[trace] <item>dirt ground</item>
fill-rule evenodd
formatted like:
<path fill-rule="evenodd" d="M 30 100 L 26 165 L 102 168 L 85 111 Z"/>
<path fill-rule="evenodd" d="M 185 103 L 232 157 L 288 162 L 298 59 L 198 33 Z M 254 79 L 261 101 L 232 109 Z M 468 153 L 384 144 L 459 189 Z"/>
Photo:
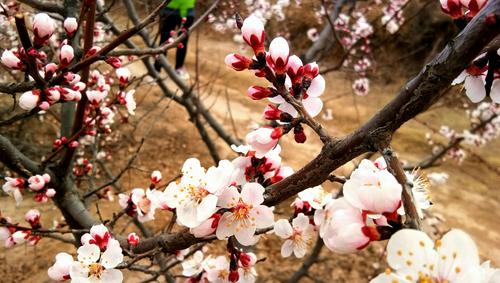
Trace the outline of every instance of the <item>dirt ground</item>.
<path fill-rule="evenodd" d="M 191 157 L 197 157 L 207 166 L 213 165 L 209 155 L 183 108 L 163 97 L 156 87 L 144 87 L 137 95 L 138 107 L 136 116 L 131 119 L 132 124 L 139 122 L 135 128 L 127 124 L 123 128 L 127 134 L 119 138 L 127 139 L 130 146 L 114 148 L 113 171 L 118 173 L 120 164 L 126 163 L 142 136 L 147 133 L 146 140 L 133 169 L 126 173 L 119 182 L 125 190 L 147 186 L 149 171 L 156 169 L 162 171 L 165 181 L 177 175 L 185 159 Z M 445 185 L 431 187 L 434 205 L 429 212 L 446 220 L 439 227 L 441 233 L 452 227 L 464 229 L 475 239 L 483 259 L 490 259 L 495 266 L 500 266 L 500 196 L 498 192 L 499 176 L 471 156 L 459 167 L 452 160 L 424 172 L 447 172 L 451 177 Z M 198 45 L 200 90 L 203 101 L 224 124 L 227 129 L 236 133 L 239 138 L 243 138 L 249 129 L 264 121 L 261 117 L 264 103 L 251 101 L 245 94 L 249 85 L 266 83 L 248 73 L 230 71 L 223 63 L 225 55 L 240 49 L 237 45 L 228 41 L 217 41 L 205 36 L 200 36 L 198 44 L 194 34 L 191 39 L 186 67 L 195 78 L 195 50 Z M 366 97 L 354 97 L 351 92 L 351 81 L 343 73 L 335 72 L 326 75 L 327 89 L 323 97 L 325 104 L 324 110 L 331 109 L 335 119 L 328 121 L 320 120 L 331 135 L 341 137 L 362 124 L 395 95 L 404 82 L 404 78 L 389 83 L 373 80 L 370 94 Z M 385 268 L 384 243 L 376 243 L 360 253 L 351 255 L 337 255 L 323 248 L 319 262 L 312 267 L 309 276 L 300 282 L 366 282 Z M 10 249 L 0 248 L 0 282 L 50 282 L 46 274 L 47 269 L 53 262 L 55 254 L 62 251 L 75 251 L 71 246 L 43 238 L 37 247 L 21 246 Z M 280 258 L 281 242 L 273 236 L 266 236 L 255 249 L 259 258 L 266 258 L 265 262 L 258 265 L 259 282 L 285 282 L 301 264 L 301 260 Z M 403 126 L 397 133 L 393 144 L 401 159 L 414 163 L 429 155 L 430 147 L 426 144 L 424 136 L 428 129 L 420 123 L 412 121 Z M 285 137 L 283 143 L 283 162 L 297 170 L 314 157 L 320 150 L 320 141 L 307 131 L 309 140 L 303 145 L 294 144 L 292 137 Z M 460 130 L 468 125 L 463 111 L 440 108 L 418 116 L 420 121 L 426 121 L 436 128 L 445 123 Z M 479 154 L 490 164 L 496 168 L 500 168 L 500 141 L 495 141 L 484 148 L 471 150 Z M 26 199 L 20 207 L 12 207 L 13 200 L 1 196 L 0 205 L 3 214 L 19 217 L 18 222 L 33 203 Z M 51 227 L 53 219 L 59 219 L 59 213 L 49 205 L 39 206 L 45 227 Z M 100 201 L 100 210 L 104 219 L 110 216 L 117 203 L 110 204 Z M 217 143 L 223 158 L 232 158 L 236 155 L 219 139 Z M 169 215 L 164 212 L 152 223 L 148 223 L 149 227 L 164 227 Z M 139 274 L 130 274 L 125 282 L 138 282 L 145 278 Z M 339 175 L 347 174 L 354 164 L 347 164 L 335 173 Z M 139 62 L 130 66 L 137 75 L 143 72 Z M 277 208 L 278 212 L 287 212 L 289 201 Z M 220 245 L 209 245 L 212 250 L 222 252 Z M 127 225 L 127 219 L 122 219 L 117 227 Z M 335 188 L 330 184 L 325 184 L 330 188 Z"/>

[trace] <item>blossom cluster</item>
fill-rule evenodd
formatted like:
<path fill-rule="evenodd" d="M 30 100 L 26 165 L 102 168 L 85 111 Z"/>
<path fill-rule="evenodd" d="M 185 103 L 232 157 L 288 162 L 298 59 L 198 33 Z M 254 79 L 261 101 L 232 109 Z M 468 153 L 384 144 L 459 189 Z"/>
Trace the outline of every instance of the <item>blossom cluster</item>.
<path fill-rule="evenodd" d="M 257 262 L 257 258 L 255 254 L 250 252 L 240 252 L 236 255 L 232 252 L 229 261 L 227 256 L 211 256 L 205 257 L 202 251 L 199 250 L 194 253 L 192 258 L 182 262 L 182 275 L 188 278 L 187 282 L 228 282 L 251 283 L 255 282 L 257 274 L 255 267 Z"/>
<path fill-rule="evenodd" d="M 474 109 L 465 111 L 470 123 L 470 128 L 459 131 L 453 129 L 448 126 L 444 125 L 439 129 L 439 134 L 447 139 L 451 143 L 457 140 L 462 140 L 466 144 L 478 147 L 484 146 L 500 136 L 500 120 L 499 116 L 500 112 L 500 108 L 498 104 L 492 103 L 482 102 L 475 107 Z M 450 159 L 455 160 L 460 164 L 464 160 L 467 155 L 464 149 L 458 146 L 449 149 L 443 159 Z M 443 146 L 434 140 L 431 133 L 427 133 L 426 138 L 428 143 L 433 146 L 433 152 L 435 153 L 441 150 Z"/>
<path fill-rule="evenodd" d="M 406 0 L 390 0 L 388 5 L 383 8 L 383 15 L 381 19 L 383 25 L 385 25 L 388 32 L 392 34 L 396 33 L 404 22 L 405 20 L 403 13 L 403 7 L 409 2 Z"/>
<path fill-rule="evenodd" d="M 319 231 L 320 236 L 330 250 L 340 253 L 351 253 L 364 248 L 372 241 L 376 241 L 381 239 L 379 228 L 384 227 L 398 226 L 401 221 L 400 216 L 405 214 L 401 202 L 402 187 L 388 169 L 382 157 L 373 162 L 369 160 L 364 159 L 343 186 L 343 197 L 335 199 L 332 194 L 325 191 L 320 186 L 307 189 L 298 194 L 298 198 L 294 201 L 295 215 L 291 225 L 288 220 L 280 219 L 275 223 L 274 232 L 285 241 L 282 247 L 282 254 L 285 258 L 293 253 L 298 257 L 303 257 L 312 241 L 315 231 Z M 414 196 L 416 200 L 415 204 L 421 218 L 423 217 L 422 210 L 430 207 L 430 202 L 426 188 L 428 184 L 414 172 L 407 173 L 408 181 L 411 185 Z"/>
<path fill-rule="evenodd" d="M 500 282 L 500 269 L 491 268 L 488 260 L 481 265 L 476 245 L 470 236 L 463 231 L 454 229 L 445 234 L 441 239 L 434 242 L 423 232 L 415 230 L 404 229 L 395 233 L 388 242 L 387 249 L 387 261 L 392 270 L 388 269 L 369 282 L 372 283 L 381 283 L 400 282 L 407 283 L 416 282 L 448 282 L 453 283 L 466 282 L 489 283 Z"/>
<path fill-rule="evenodd" d="M 372 68 L 372 63 L 370 58 L 371 54 L 371 42 L 370 38 L 373 33 L 373 27 L 367 20 L 362 12 L 355 12 L 351 16 L 341 13 L 335 21 L 334 23 L 334 27 L 344 49 L 349 52 L 349 56 L 343 63 L 343 67 L 351 66 L 359 77 L 359 78 L 354 81 L 352 87 L 355 94 L 359 96 L 367 95 L 369 91 L 369 79 L 367 78 L 368 72 Z"/>
<path fill-rule="evenodd" d="M 56 255 L 56 262 L 48 270 L 48 274 L 51 279 L 58 281 L 65 281 L 71 279 L 71 282 L 123 282 L 123 273 L 116 268 L 119 264 L 123 262 L 123 257 L 122 250 L 118 241 L 112 237 L 108 230 L 103 224 L 92 226 L 89 233 L 84 234 L 81 239 L 82 245 L 78 248 L 76 261 L 70 254 L 63 252 Z"/>
<path fill-rule="evenodd" d="M 31 209 L 25 213 L 25 220 L 31 227 L 31 229 L 26 228 L 18 226 L 17 224 L 13 223 L 12 219 L 8 217 L 3 217 L 0 213 L 0 241 L 4 242 L 5 247 L 9 248 L 19 244 L 27 243 L 30 245 L 35 245 L 41 240 L 41 236 L 36 234 L 32 233 L 32 229 L 36 230 L 42 228 L 40 220 L 41 216 L 39 211 L 35 209 Z"/>
<path fill-rule="evenodd" d="M 36 175 L 32 176 L 26 180 L 22 178 L 17 178 L 5 177 L 5 182 L 2 187 L 3 191 L 14 198 L 18 206 L 23 199 L 23 195 L 22 191 L 26 189 L 34 193 L 34 200 L 38 202 L 47 202 L 48 199 L 53 197 L 57 193 L 54 189 L 49 187 L 49 185 L 51 178 L 49 174 L 45 174 L 41 175 Z"/>

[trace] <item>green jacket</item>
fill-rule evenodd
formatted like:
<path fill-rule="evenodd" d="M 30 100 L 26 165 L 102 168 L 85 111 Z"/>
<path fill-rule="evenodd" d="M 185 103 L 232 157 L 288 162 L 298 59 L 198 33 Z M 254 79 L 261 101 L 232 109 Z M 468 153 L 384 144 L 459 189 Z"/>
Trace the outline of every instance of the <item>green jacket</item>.
<path fill-rule="evenodd" d="M 167 7 L 172 9 L 179 10 L 181 18 L 182 17 L 186 17 L 188 14 L 188 10 L 191 9 L 195 7 L 195 1 L 197 0 L 171 0 Z"/>

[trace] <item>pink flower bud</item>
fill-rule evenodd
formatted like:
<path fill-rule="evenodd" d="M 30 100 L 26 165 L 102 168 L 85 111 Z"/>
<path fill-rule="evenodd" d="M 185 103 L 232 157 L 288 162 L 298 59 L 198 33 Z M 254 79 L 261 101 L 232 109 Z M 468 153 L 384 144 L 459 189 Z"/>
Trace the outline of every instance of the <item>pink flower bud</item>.
<path fill-rule="evenodd" d="M 461 4 L 459 0 L 440 0 L 442 11 L 448 14 L 454 19 L 460 18 L 463 14 L 462 8 Z"/>
<path fill-rule="evenodd" d="M 265 35 L 264 26 L 261 20 L 254 15 L 250 15 L 249 17 L 244 20 L 243 25 L 241 29 L 244 41 L 251 46 L 254 51 L 255 55 L 259 55 L 261 53 L 265 53 L 264 43 L 265 39 Z"/>
<path fill-rule="evenodd" d="M 41 102 L 38 106 L 41 110 L 45 110 L 44 111 L 49 109 L 50 108 L 50 104 L 46 101 Z"/>
<path fill-rule="evenodd" d="M 49 88 L 45 90 L 46 97 L 49 103 L 53 104 L 60 100 L 60 93 L 58 89 L 59 88 L 54 87 L 53 88 Z"/>
<path fill-rule="evenodd" d="M 54 33 L 55 25 L 53 20 L 51 17 L 44 13 L 40 13 L 36 15 L 35 15 L 33 23 L 33 29 L 35 36 L 35 43 L 40 45 L 45 43 L 52 35 Z"/>
<path fill-rule="evenodd" d="M 258 100 L 269 97 L 272 93 L 272 91 L 270 88 L 258 86 L 251 86 L 247 91 L 247 96 L 248 96 L 254 100 Z"/>
<path fill-rule="evenodd" d="M 255 156 L 258 158 L 262 158 L 268 152 L 276 146 L 279 140 L 271 137 L 274 131 L 273 128 L 262 127 L 247 134 L 246 138 L 246 142 L 255 150 Z"/>
<path fill-rule="evenodd" d="M 45 75 L 45 79 L 49 79 L 52 78 L 53 74 L 58 70 L 58 68 L 57 64 L 53 63 L 49 63 L 44 67 Z"/>
<path fill-rule="evenodd" d="M 105 61 L 114 68 L 116 69 L 121 67 L 122 65 L 122 61 L 117 57 L 108 57 Z"/>
<path fill-rule="evenodd" d="M 69 45 L 63 45 L 61 48 L 60 57 L 60 61 L 61 67 L 65 67 L 69 65 L 73 59 L 74 57 L 74 52 L 73 48 Z"/>
<path fill-rule="evenodd" d="M 131 74 L 128 68 L 123 67 L 121 68 L 116 69 L 116 74 L 119 80 L 121 85 L 125 85 L 127 84 Z"/>
<path fill-rule="evenodd" d="M 25 215 L 25 220 L 35 229 L 40 227 L 40 216 L 41 216 L 39 211 L 35 209 L 30 209 Z"/>
<path fill-rule="evenodd" d="M 294 55 L 293 55 L 289 57 L 288 62 L 287 68 L 287 72 L 292 81 L 292 83 L 295 83 L 295 78 L 300 76 L 302 74 L 303 70 L 303 64 L 301 60 L 298 56 Z"/>
<path fill-rule="evenodd" d="M 20 70 L 23 68 L 23 64 L 21 60 L 17 57 L 15 53 L 9 50 L 5 50 L 2 54 L 1 59 L 2 64 L 11 69 Z"/>
<path fill-rule="evenodd" d="M 315 62 L 311 63 L 309 63 L 304 66 L 304 76 L 309 79 L 311 80 L 315 78 L 319 73 L 319 67 L 317 63 Z"/>
<path fill-rule="evenodd" d="M 286 72 L 287 68 L 289 53 L 289 47 L 287 41 L 282 37 L 275 37 L 270 44 L 269 48 L 269 52 L 272 63 L 273 68 L 277 74 L 282 74 Z"/>
<path fill-rule="evenodd" d="M 39 95 L 39 90 L 38 92 L 34 91 L 30 91 L 23 93 L 19 99 L 19 107 L 23 109 L 24 110 L 29 111 L 35 108 L 38 104 L 40 98 Z"/>
<path fill-rule="evenodd" d="M 162 175 L 160 171 L 156 170 L 152 172 L 151 177 L 151 181 L 153 184 L 157 184 L 161 182 L 162 178 Z"/>
<path fill-rule="evenodd" d="M 93 46 L 93 48 L 92 46 L 88 52 L 87 51 L 87 56 L 92 56 L 94 55 L 101 50 L 101 47 L 97 46 Z"/>
<path fill-rule="evenodd" d="M 78 141 L 71 141 L 68 146 L 71 148 L 75 148 L 79 146 L 79 145 Z"/>
<path fill-rule="evenodd" d="M 127 238 L 127 240 L 129 244 L 134 246 L 138 244 L 140 240 L 139 236 L 135 233 L 130 233 Z"/>
<path fill-rule="evenodd" d="M 68 37 L 72 37 L 76 31 L 78 27 L 78 24 L 76 18 L 72 17 L 67 17 L 69 18 L 66 18 L 63 25 L 64 25 L 64 28 L 68 36 Z"/>
<path fill-rule="evenodd" d="M 272 104 L 268 104 L 270 105 L 267 105 L 264 111 L 264 115 L 265 119 L 270 120 L 279 120 L 282 113 L 282 111 L 278 109 L 279 108 Z"/>
<path fill-rule="evenodd" d="M 237 71 L 241 71 L 247 69 L 249 69 L 252 63 L 252 60 L 242 55 L 233 53 L 228 55 L 227 55 L 225 59 L 225 64 L 230 67 Z"/>
<path fill-rule="evenodd" d="M 99 104 L 107 95 L 108 94 L 107 91 L 102 92 L 100 91 L 90 90 L 86 92 L 86 93 L 88 100 L 94 105 L 99 105 Z"/>

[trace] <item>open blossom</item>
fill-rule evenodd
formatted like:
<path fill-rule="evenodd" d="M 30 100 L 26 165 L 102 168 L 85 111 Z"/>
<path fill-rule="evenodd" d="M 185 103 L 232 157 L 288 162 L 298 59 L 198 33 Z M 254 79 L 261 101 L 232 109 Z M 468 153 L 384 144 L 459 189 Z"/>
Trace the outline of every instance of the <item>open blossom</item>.
<path fill-rule="evenodd" d="M 23 65 L 22 61 L 10 50 L 4 50 L 1 57 L 1 61 L 3 65 L 11 69 L 17 70 L 22 69 Z"/>
<path fill-rule="evenodd" d="M 474 242 L 469 235 L 462 231 L 454 229 L 445 234 L 442 238 L 434 243 L 424 232 L 408 229 L 404 229 L 395 233 L 390 239 L 387 246 L 387 261 L 389 265 L 394 271 L 388 270 L 370 281 L 370 283 L 388 283 L 396 281 L 405 283 L 416 282 L 439 282 L 462 283 L 470 282 L 481 283 L 490 283 L 499 282 L 500 278 L 500 269 L 496 269 L 490 268 L 488 262 L 482 265 L 480 263 L 477 248 Z"/>
<path fill-rule="evenodd" d="M 274 130 L 272 128 L 262 127 L 247 134 L 246 138 L 246 142 L 255 150 L 255 155 L 258 159 L 263 157 L 278 144 L 279 137 L 273 139 L 273 134 Z"/>
<path fill-rule="evenodd" d="M 255 236 L 256 229 L 266 228 L 274 224 L 274 217 L 272 209 L 262 204 L 264 200 L 263 194 L 265 189 L 258 183 L 247 183 L 243 185 L 241 193 L 233 186 L 224 190 L 219 198 L 219 206 L 223 208 L 230 209 L 222 215 L 217 228 L 216 234 L 219 239 L 224 239 L 230 236 L 234 235 L 241 245 L 253 245 L 257 240 Z"/>
<path fill-rule="evenodd" d="M 35 175 L 31 177 L 28 179 L 29 187 L 30 189 L 34 191 L 38 191 L 42 189 L 49 183 L 51 179 L 49 174 L 45 174 L 41 175 Z"/>
<path fill-rule="evenodd" d="M 226 160 L 221 160 L 217 167 L 211 167 L 206 171 L 200 164 L 199 159 L 191 158 L 185 161 L 182 170 L 183 176 L 178 184 L 174 182 L 170 183 L 165 190 L 166 198 L 168 206 L 172 208 L 176 208 L 177 215 L 179 223 L 190 228 L 196 227 L 209 218 L 216 212 L 219 192 L 229 186 L 232 182 L 232 178 L 233 167 L 232 163 Z"/>
<path fill-rule="evenodd" d="M 381 170 L 371 160 L 363 159 L 356 170 L 351 174 L 350 179 L 345 182 L 343 191 L 346 199 L 354 206 L 370 214 L 380 215 L 386 213 L 392 213 L 398 209 L 401 203 L 401 199 L 402 187 L 391 173 L 385 169 Z"/>
<path fill-rule="evenodd" d="M 119 203 L 122 208 L 130 215 L 137 215 L 138 220 L 141 222 L 146 222 L 154 219 L 155 210 L 156 208 L 155 195 L 155 191 L 149 190 L 148 188 L 145 192 L 143 188 L 136 188 L 131 191 L 130 195 L 119 194 Z"/>
<path fill-rule="evenodd" d="M 128 91 L 125 96 L 125 99 L 127 111 L 130 115 L 135 115 L 136 103 L 135 98 L 134 100 L 135 89 Z"/>
<path fill-rule="evenodd" d="M 356 79 L 353 83 L 352 88 L 355 94 L 359 96 L 364 96 L 368 94 L 369 90 L 369 80 L 366 78 L 358 78 L 360 79 Z"/>
<path fill-rule="evenodd" d="M 282 244 L 281 253 L 283 257 L 288 257 L 293 253 L 296 257 L 301 258 L 306 254 L 308 248 L 312 242 L 312 239 L 314 235 L 314 227 L 310 223 L 309 218 L 302 213 L 300 213 L 297 217 L 292 220 L 292 226 L 287 219 L 281 219 L 276 222 L 274 226 L 274 233 L 286 241 Z"/>
<path fill-rule="evenodd" d="M 407 182 L 411 188 L 415 207 L 418 214 L 420 218 L 424 218 L 423 210 L 430 208 L 432 204 L 428 190 L 429 183 L 427 179 L 422 176 L 418 174 L 418 171 L 409 172 L 405 171 Z M 404 206 L 403 205 L 398 209 L 398 213 L 401 215 L 405 214 Z"/>
<path fill-rule="evenodd" d="M 24 187 L 24 179 L 20 178 L 15 178 L 5 177 L 5 182 L 2 187 L 3 191 L 7 194 L 13 196 L 16 202 L 16 205 L 19 205 L 23 199 L 21 191 Z"/>
<path fill-rule="evenodd" d="M 202 251 L 196 251 L 191 259 L 187 260 L 185 260 L 181 263 L 183 271 L 182 270 L 182 275 L 188 277 L 196 276 L 202 272 L 203 272 L 203 261 L 204 257 Z"/>
<path fill-rule="evenodd" d="M 229 280 L 229 272 L 230 266 L 229 262 L 225 256 L 219 256 L 215 258 L 210 257 L 203 261 L 203 268 L 206 272 L 207 276 L 206 275 L 208 282 L 225 283 L 231 282 Z"/>
<path fill-rule="evenodd" d="M 261 20 L 254 15 L 251 15 L 245 19 L 241 28 L 242 35 L 245 42 L 253 48 L 255 54 L 257 55 L 265 52 L 264 46 L 265 36 L 264 26 Z"/>
<path fill-rule="evenodd" d="M 25 220 L 34 228 L 39 228 L 40 226 L 40 218 L 41 216 L 39 211 L 35 209 L 30 209 L 25 215 Z"/>
<path fill-rule="evenodd" d="M 71 279 L 70 274 L 70 268 L 74 261 L 72 256 L 68 253 L 62 252 L 63 253 L 58 253 L 56 256 L 56 261 L 48 270 L 48 276 L 52 279 L 56 281 L 65 281 Z"/>
<path fill-rule="evenodd" d="M 28 91 L 24 93 L 23 93 L 19 99 L 19 107 L 23 109 L 24 110 L 29 111 L 33 109 L 37 106 L 40 99 L 40 97 L 37 92 L 32 91 Z"/>
<path fill-rule="evenodd" d="M 324 79 L 322 75 L 318 75 L 312 79 L 310 85 L 305 94 L 302 98 L 302 103 L 305 109 L 311 117 L 317 116 L 321 111 L 323 107 L 323 103 L 320 97 L 325 90 L 326 84 Z M 268 99 L 274 103 L 280 104 L 279 109 L 283 111 L 288 113 L 294 117 L 298 117 L 298 113 L 294 107 L 290 104 L 286 102 L 282 96 L 278 95 L 274 97 Z M 292 87 L 289 79 L 286 82 L 287 87 Z"/>
<path fill-rule="evenodd" d="M 52 35 L 54 32 L 55 28 L 55 24 L 52 18 L 46 14 L 44 13 L 40 13 L 35 15 L 33 22 L 33 29 L 35 36 L 35 42 L 38 44 L 42 44 L 46 42 Z"/>
<path fill-rule="evenodd" d="M 441 7 L 444 12 L 448 14 L 454 19 L 460 18 L 463 14 L 462 8 L 461 4 L 459 0 L 440 0 Z"/>
<path fill-rule="evenodd" d="M 102 250 L 106 248 L 110 239 L 111 239 L 111 235 L 108 230 L 103 224 L 102 224 L 91 226 L 90 233 L 85 233 L 81 238 L 81 243 L 84 244 L 92 244 L 96 245 Z"/>
<path fill-rule="evenodd" d="M 72 262 L 70 269 L 70 276 L 73 282 L 95 282 L 118 283 L 123 281 L 123 275 L 120 270 L 114 268 L 123 261 L 122 250 L 117 240 L 111 238 L 105 251 L 101 255 L 101 251 L 97 245 L 91 244 L 85 244 L 79 248 L 77 252 L 78 254 L 77 261 Z"/>
<path fill-rule="evenodd" d="M 322 209 L 332 198 L 332 194 L 326 191 L 320 186 L 314 186 L 316 187 L 309 188 L 297 194 L 300 201 L 306 202 L 313 208 L 317 210 L 318 209 Z"/>
<path fill-rule="evenodd" d="M 316 210 L 314 217 L 315 224 L 320 226 L 320 235 L 327 247 L 331 250 L 338 253 L 351 253 L 361 249 L 368 245 L 370 241 L 369 229 L 367 229 L 361 210 L 353 206 L 343 197 L 341 198 L 332 200 L 326 205 L 325 209 Z"/>

